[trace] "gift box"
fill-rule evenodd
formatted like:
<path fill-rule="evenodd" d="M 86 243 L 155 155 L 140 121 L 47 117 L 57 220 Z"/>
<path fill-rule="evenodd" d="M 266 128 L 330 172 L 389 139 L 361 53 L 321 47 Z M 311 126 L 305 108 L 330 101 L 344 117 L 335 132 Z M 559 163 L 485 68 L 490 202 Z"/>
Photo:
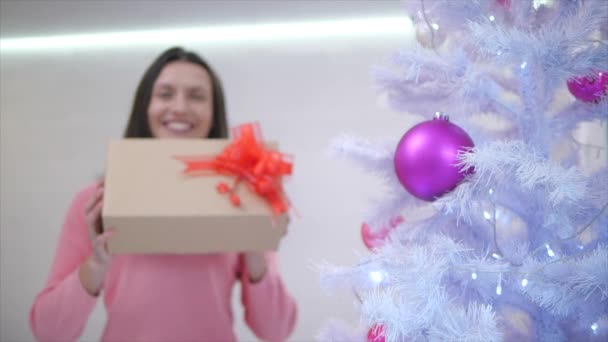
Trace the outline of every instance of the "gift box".
<path fill-rule="evenodd" d="M 196 161 L 198 155 L 208 166 L 213 157 L 221 154 L 232 142 L 226 139 L 122 139 L 109 142 L 108 148 L 102 216 L 104 228 L 113 228 L 116 232 L 108 243 L 109 251 L 114 254 L 131 253 L 202 253 L 258 251 L 276 250 L 280 240 L 287 230 L 287 215 L 254 190 L 250 180 L 256 177 L 243 178 L 229 172 L 219 172 L 208 167 L 200 172 L 187 172 L 195 163 L 188 164 L 187 160 Z M 242 181 L 228 193 L 226 187 L 231 188 L 238 181 Z"/>

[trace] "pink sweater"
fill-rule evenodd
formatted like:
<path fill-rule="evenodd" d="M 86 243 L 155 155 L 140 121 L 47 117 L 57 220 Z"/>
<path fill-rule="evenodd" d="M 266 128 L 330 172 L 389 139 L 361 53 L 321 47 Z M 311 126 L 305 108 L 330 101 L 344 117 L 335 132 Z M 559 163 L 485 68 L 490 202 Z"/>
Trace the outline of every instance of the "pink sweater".
<path fill-rule="evenodd" d="M 241 273 L 242 295 L 246 323 L 259 338 L 266 341 L 281 341 L 286 339 L 293 329 L 296 317 L 296 304 L 285 288 L 278 272 L 274 253 L 266 253 L 268 269 L 262 280 L 254 284 L 248 282 L 247 270 L 242 269 L 238 253 L 224 254 L 178 255 L 115 255 L 105 280 L 102 294 L 108 316 L 102 340 L 121 342 L 153 342 L 235 341 L 231 308 L 231 294 L 233 286 Z M 84 207 L 87 200 L 93 193 L 94 186 L 89 186 L 77 194 L 67 214 L 49 277 L 44 288 L 36 298 L 30 311 L 30 322 L 33 333 L 39 341 L 64 342 L 75 341 L 80 337 L 98 298 L 89 295 L 79 281 L 79 266 L 92 253 L 85 222 Z"/>

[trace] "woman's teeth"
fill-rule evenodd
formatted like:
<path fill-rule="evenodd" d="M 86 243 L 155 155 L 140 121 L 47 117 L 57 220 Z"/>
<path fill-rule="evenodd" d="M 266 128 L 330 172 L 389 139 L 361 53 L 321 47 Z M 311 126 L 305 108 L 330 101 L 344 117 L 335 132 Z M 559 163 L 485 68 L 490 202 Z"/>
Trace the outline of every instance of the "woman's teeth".
<path fill-rule="evenodd" d="M 183 122 L 171 121 L 171 122 L 164 123 L 166 127 L 171 130 L 180 133 L 188 131 L 192 128 L 192 124 Z"/>

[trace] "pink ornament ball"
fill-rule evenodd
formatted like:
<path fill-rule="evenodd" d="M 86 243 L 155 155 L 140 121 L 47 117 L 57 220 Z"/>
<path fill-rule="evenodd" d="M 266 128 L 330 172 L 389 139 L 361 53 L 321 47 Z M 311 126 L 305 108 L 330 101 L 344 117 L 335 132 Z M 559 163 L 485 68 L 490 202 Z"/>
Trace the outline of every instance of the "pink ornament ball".
<path fill-rule="evenodd" d="M 367 338 L 367 342 L 385 342 L 386 340 L 384 332 L 384 327 L 383 325 L 379 325 L 375 324 L 368 332 Z"/>
<path fill-rule="evenodd" d="M 448 116 L 442 113 L 437 113 L 434 119 L 420 123 L 407 131 L 398 144 L 394 157 L 394 165 L 396 174 L 403 187 L 412 195 L 422 200 L 432 201 L 452 190 L 468 175 L 474 172 L 473 168 L 463 171 L 457 166 L 459 154 L 473 147 L 474 143 L 468 134 L 460 127 L 450 122 Z"/>
<path fill-rule="evenodd" d="M 511 5 L 511 0 L 496 0 L 498 4 L 500 4 L 504 9 L 509 10 Z"/>
<path fill-rule="evenodd" d="M 388 224 L 374 231 L 370 227 L 367 223 L 363 223 L 361 227 L 361 236 L 364 244 L 368 249 L 373 251 L 375 249 L 382 246 L 390 233 L 393 230 L 400 224 L 404 222 L 404 218 L 401 215 L 393 217 Z"/>
<path fill-rule="evenodd" d="M 586 102 L 597 102 L 608 93 L 608 72 L 599 72 L 592 77 L 579 77 L 573 78 L 567 81 L 568 88 L 572 95 L 579 100 Z"/>

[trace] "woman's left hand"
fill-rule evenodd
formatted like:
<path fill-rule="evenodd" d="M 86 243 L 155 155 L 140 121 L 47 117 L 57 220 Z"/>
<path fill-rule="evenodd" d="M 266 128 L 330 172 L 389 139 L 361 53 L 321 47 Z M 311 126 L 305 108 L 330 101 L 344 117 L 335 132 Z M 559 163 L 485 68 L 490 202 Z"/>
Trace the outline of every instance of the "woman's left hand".
<path fill-rule="evenodd" d="M 260 281 L 264 276 L 266 274 L 267 268 L 266 260 L 262 252 L 245 252 L 244 255 L 244 259 L 250 283 L 256 283 Z"/>
<path fill-rule="evenodd" d="M 263 252 L 245 252 L 244 256 L 246 268 L 248 272 L 248 275 L 250 282 L 255 283 L 261 281 L 266 273 L 267 269 L 266 259 Z M 290 220 L 288 215 L 284 214 L 277 219 L 277 223 L 280 227 L 285 226 L 285 232 L 287 231 L 286 227 L 288 226 Z M 287 234 L 285 233 L 282 238 Z"/>

